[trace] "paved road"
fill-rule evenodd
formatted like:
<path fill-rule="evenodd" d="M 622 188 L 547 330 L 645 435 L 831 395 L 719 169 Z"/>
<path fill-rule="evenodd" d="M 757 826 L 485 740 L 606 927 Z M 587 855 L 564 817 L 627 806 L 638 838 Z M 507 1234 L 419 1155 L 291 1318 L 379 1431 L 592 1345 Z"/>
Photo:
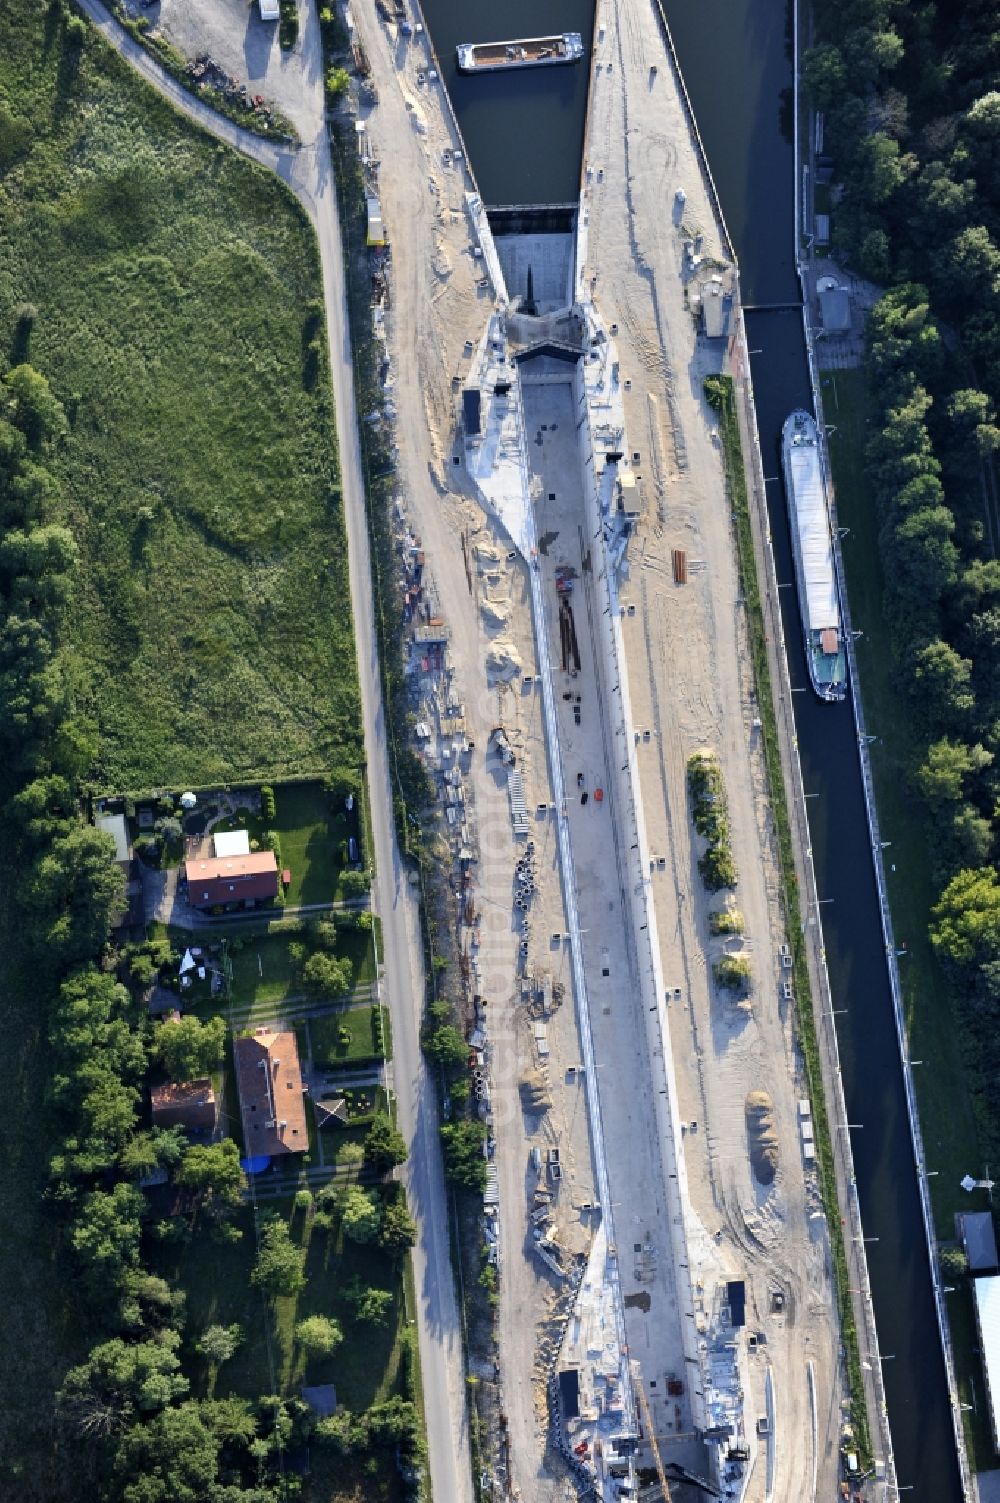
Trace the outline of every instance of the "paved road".
<path fill-rule="evenodd" d="M 284 149 L 239 129 L 182 88 L 93 0 L 78 1 L 105 38 L 158 92 L 214 136 L 278 174 L 290 186 L 314 224 L 320 251 L 349 548 L 349 573 L 354 612 L 377 870 L 375 897 L 383 928 L 385 979 L 382 987 L 392 1015 L 399 1125 L 412 1149 L 405 1179 L 419 1234 L 413 1257 L 432 1489 L 439 1503 L 472 1503 L 472 1484 L 460 1332 L 450 1256 L 446 1196 L 437 1141 L 437 1107 L 418 1044 L 424 981 L 417 906 L 398 852 L 392 825 L 386 730 L 371 600 L 371 580 L 341 237 L 329 145 L 325 128 L 298 149 Z M 319 29 L 312 7 L 300 41 L 312 72 L 321 67 Z"/>

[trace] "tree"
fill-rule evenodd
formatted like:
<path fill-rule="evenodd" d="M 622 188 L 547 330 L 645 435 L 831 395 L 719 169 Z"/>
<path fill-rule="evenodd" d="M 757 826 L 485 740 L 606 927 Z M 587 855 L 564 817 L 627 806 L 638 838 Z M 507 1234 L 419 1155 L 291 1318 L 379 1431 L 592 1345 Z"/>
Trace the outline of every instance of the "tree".
<path fill-rule="evenodd" d="M 159 1168 L 172 1169 L 179 1163 L 186 1146 L 186 1139 L 182 1128 L 177 1127 L 169 1129 L 155 1128 L 148 1132 L 139 1133 L 132 1137 L 120 1154 L 119 1161 L 122 1170 L 126 1175 L 140 1179 Z"/>
<path fill-rule="evenodd" d="M 243 1329 L 237 1324 L 226 1326 L 215 1324 L 208 1326 L 196 1343 L 196 1350 L 214 1369 L 232 1358 L 244 1338 Z"/>
<path fill-rule="evenodd" d="M 1000 885 L 995 868 L 990 866 L 979 869 L 965 869 L 958 872 L 948 884 L 932 911 L 931 943 L 938 954 L 958 965 L 967 965 L 993 959 L 1000 948 Z"/>
<path fill-rule="evenodd" d="M 140 1220 L 144 1206 L 142 1194 L 130 1184 L 118 1183 L 110 1192 L 95 1189 L 86 1198 L 69 1237 L 73 1247 L 98 1290 L 111 1292 L 120 1287 L 125 1271 L 136 1266 L 139 1254 Z"/>
<path fill-rule="evenodd" d="M 929 725 L 955 729 L 967 723 L 974 706 L 974 697 L 971 688 L 972 663 L 940 638 L 936 638 L 917 651 L 914 663 L 914 679 L 915 697 Z"/>
<path fill-rule="evenodd" d="M 485 1126 L 477 1120 L 466 1119 L 442 1125 L 440 1131 L 444 1155 L 446 1176 L 455 1183 L 471 1191 L 481 1193 L 486 1183 L 486 1167 L 484 1155 L 485 1137 Z"/>
<path fill-rule="evenodd" d="M 304 1269 L 305 1251 L 292 1242 L 287 1223 L 276 1218 L 265 1225 L 261 1233 L 260 1246 L 251 1280 L 270 1297 L 295 1295 L 304 1287 L 306 1280 Z"/>
<path fill-rule="evenodd" d="M 942 1278 L 945 1282 L 957 1284 L 964 1278 L 968 1271 L 968 1262 L 965 1252 L 959 1245 L 938 1247 L 938 1260 Z"/>
<path fill-rule="evenodd" d="M 406 1143 L 402 1136 L 394 1127 L 387 1113 L 376 1113 L 364 1141 L 364 1150 L 365 1160 L 381 1172 L 406 1162 L 408 1154 Z"/>
<path fill-rule="evenodd" d="M 116 1455 L 115 1480 L 122 1503 L 202 1503 L 206 1498 L 215 1498 L 221 1442 L 204 1420 L 199 1403 L 189 1400 L 178 1407 L 161 1411 L 147 1424 L 135 1426 L 123 1436 Z"/>
<path fill-rule="evenodd" d="M 885 203 L 904 183 L 908 174 L 907 160 L 901 157 L 898 142 L 881 132 L 874 132 L 864 137 L 859 150 L 861 179 L 865 199 L 868 204 L 877 205 Z"/>
<path fill-rule="evenodd" d="M 370 1437 L 376 1444 L 404 1445 L 417 1435 L 417 1416 L 414 1404 L 397 1394 L 370 1406 L 367 1415 Z"/>
<path fill-rule="evenodd" d="M 336 1454 L 347 1455 L 368 1449 L 369 1437 L 368 1429 L 365 1416 L 355 1416 L 346 1408 L 338 1408 L 336 1414 L 322 1419 L 317 1423 L 314 1434 L 317 1442 L 324 1446 L 329 1446 Z"/>
<path fill-rule="evenodd" d="M 177 1185 L 195 1191 L 205 1202 L 215 1202 L 221 1208 L 233 1208 L 240 1205 L 246 1181 L 240 1162 L 239 1148 L 232 1139 L 227 1138 L 209 1145 L 193 1145 L 185 1151 L 175 1176 Z"/>
<path fill-rule="evenodd" d="M 181 1339 L 176 1332 L 165 1331 L 157 1339 L 130 1344 L 119 1338 L 95 1345 L 84 1363 L 68 1371 L 57 1401 L 74 1428 L 84 1435 L 103 1437 L 125 1428 L 136 1414 L 148 1415 L 164 1408 L 187 1393 L 189 1385 L 180 1370 L 180 1362 L 176 1354 Z"/>
<path fill-rule="evenodd" d="M 338 1168 L 358 1168 L 364 1162 L 364 1149 L 362 1144 L 352 1140 L 348 1140 L 335 1149 L 334 1158 Z"/>
<path fill-rule="evenodd" d="M 817 109 L 825 111 L 841 99 L 847 82 L 847 71 L 842 54 L 836 46 L 824 43 L 808 50 L 803 56 L 802 71 L 804 84 Z"/>
<path fill-rule="evenodd" d="M 359 1321 L 382 1327 L 388 1324 L 393 1305 L 393 1296 L 391 1291 L 363 1284 L 359 1278 L 355 1277 L 350 1284 L 344 1287 L 343 1293 L 351 1308 L 354 1318 Z"/>
<path fill-rule="evenodd" d="M 309 1357 L 328 1357 L 342 1341 L 342 1333 L 337 1321 L 320 1314 L 315 1314 L 298 1322 L 295 1327 L 295 1338 Z"/>
<path fill-rule="evenodd" d="M 182 1289 L 172 1286 L 163 1278 L 140 1267 L 125 1274 L 118 1314 L 122 1329 L 136 1334 L 147 1333 L 162 1333 L 180 1328 L 184 1320 L 186 1297 Z"/>
<path fill-rule="evenodd" d="M 949 824 L 941 832 L 941 837 L 935 849 L 935 870 L 947 874 L 959 869 L 983 866 L 989 859 L 992 849 L 993 839 L 991 825 L 972 804 L 964 803 L 956 810 Z"/>
<path fill-rule="evenodd" d="M 46 950 L 50 963 L 65 966 L 100 953 L 106 945 L 113 920 L 125 910 L 123 874 L 114 859 L 114 843 L 108 834 L 81 823 L 55 839 L 27 877 L 24 889 L 25 907 L 34 918 L 31 937 Z"/>
<path fill-rule="evenodd" d="M 402 1186 L 395 1186 L 397 1193 L 386 1198 L 383 1210 L 382 1222 L 379 1238 L 379 1246 L 394 1255 L 401 1254 L 414 1246 L 416 1239 L 416 1226 L 408 1211 Z"/>
<path fill-rule="evenodd" d="M 372 1242 L 378 1233 L 381 1222 L 381 1209 L 375 1195 L 354 1184 L 345 1191 L 340 1204 L 341 1223 L 345 1235 L 355 1242 L 363 1244 Z"/>
<path fill-rule="evenodd" d="M 60 436 L 66 429 L 65 416 L 61 405 L 53 393 L 46 378 L 29 365 L 23 363 L 9 372 L 0 387 L 0 398 L 5 414 L 24 435 L 30 448 L 37 452 L 50 440 Z"/>
<path fill-rule="evenodd" d="M 984 294 L 996 293 L 1000 279 L 1000 254 L 993 242 L 988 229 L 982 225 L 967 227 L 931 255 L 931 263 L 934 268 L 942 297 L 957 306 L 964 302 L 969 288 L 974 286 L 983 289 Z"/>
<path fill-rule="evenodd" d="M 944 505 L 910 512 L 890 534 L 884 550 L 894 593 L 908 609 L 922 614 L 935 607 L 946 589 L 956 580 L 958 571 L 958 552 L 952 539 L 955 528 L 954 514 Z"/>
<path fill-rule="evenodd" d="M 469 1047 L 461 1031 L 452 1024 L 442 1024 L 424 1033 L 423 1042 L 424 1053 L 432 1062 L 445 1069 L 465 1064 L 469 1054 Z"/>
<path fill-rule="evenodd" d="M 918 770 L 917 781 L 921 794 L 933 809 L 962 799 L 964 778 L 971 772 L 982 770 L 992 764 L 992 755 L 979 745 L 971 747 L 944 737 L 930 745 L 925 761 Z"/>
<path fill-rule="evenodd" d="M 341 873 L 340 882 L 342 896 L 348 900 L 363 897 L 370 889 L 370 879 L 368 871 L 348 870 Z"/>
<path fill-rule="evenodd" d="M 207 1075 L 218 1063 L 222 1055 L 226 1029 L 223 1017 L 212 1017 L 203 1022 L 192 1014 L 186 1014 L 177 1021 L 162 1022 L 155 1030 L 154 1053 L 172 1081 L 181 1082 Z"/>
<path fill-rule="evenodd" d="M 338 997 L 350 991 L 351 969 L 350 963 L 323 952 L 316 952 L 308 957 L 302 968 L 302 979 L 307 989 L 315 994 Z"/>
<path fill-rule="evenodd" d="M 41 845 L 48 841 L 75 818 L 75 801 L 72 787 L 67 778 L 57 774 L 51 774 L 34 780 L 21 789 L 11 800 L 7 808 L 12 820 L 32 844 Z"/>
<path fill-rule="evenodd" d="M 200 1407 L 200 1414 L 203 1422 L 224 1447 L 246 1449 L 249 1453 L 257 1442 L 257 1422 L 250 1402 L 230 1394 L 222 1398 L 215 1398 L 203 1401 Z M 270 1494 L 260 1495 L 239 1493 L 232 1503 L 270 1503 Z M 230 1493 L 215 1494 L 219 1503 L 228 1503 Z"/>
<path fill-rule="evenodd" d="M 0 578 L 3 584 L 3 592 L 11 608 L 28 612 L 55 611 L 65 603 L 78 558 L 78 549 L 71 532 L 55 524 L 47 524 L 27 531 L 16 529 L 8 533 L 0 544 Z"/>

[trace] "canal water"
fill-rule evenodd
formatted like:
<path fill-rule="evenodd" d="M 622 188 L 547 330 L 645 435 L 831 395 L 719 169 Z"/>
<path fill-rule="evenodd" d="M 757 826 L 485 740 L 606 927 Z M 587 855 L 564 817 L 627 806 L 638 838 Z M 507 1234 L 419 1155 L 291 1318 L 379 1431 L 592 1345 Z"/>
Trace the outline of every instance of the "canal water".
<path fill-rule="evenodd" d="M 921 1498 L 949 1503 L 962 1497 L 907 1120 L 852 715 L 848 705 L 822 705 L 808 688 L 780 468 L 780 428 L 791 409 L 812 406 L 800 313 L 750 311 L 746 319 L 764 467 L 777 568 L 790 668 L 794 708 L 811 834 L 847 1101 L 860 1204 L 868 1245 L 872 1291 L 899 1482 Z M 799 300 L 794 254 L 791 6 L 781 0 L 665 0 L 669 24 L 740 266 L 743 301 L 750 309 Z M 590 0 L 506 0 L 501 10 L 483 0 L 423 0 L 425 14 L 486 204 L 568 202 L 578 195 L 588 72 L 583 66 L 465 78 L 455 70 L 454 49 L 459 42 L 578 30 L 590 46 L 594 16 Z"/>
<path fill-rule="evenodd" d="M 484 202 L 488 206 L 516 204 L 573 203 L 578 199 L 585 116 L 590 71 L 586 63 L 472 75 L 458 73 L 455 49 L 459 43 L 505 40 L 575 31 L 582 34 L 586 59 L 591 53 L 594 19 L 594 0 L 504 0 L 500 6 L 488 0 L 423 0 L 423 9 Z"/>

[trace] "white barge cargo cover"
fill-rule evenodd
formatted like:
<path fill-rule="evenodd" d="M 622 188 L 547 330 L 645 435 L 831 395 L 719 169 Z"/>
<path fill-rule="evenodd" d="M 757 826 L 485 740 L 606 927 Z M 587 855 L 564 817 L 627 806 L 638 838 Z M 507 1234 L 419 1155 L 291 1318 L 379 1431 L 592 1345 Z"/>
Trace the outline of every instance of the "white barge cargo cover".
<path fill-rule="evenodd" d="M 840 629 L 840 617 L 834 572 L 830 527 L 819 455 L 815 438 L 802 435 L 797 443 L 795 435 L 789 441 L 787 454 L 792 490 L 792 519 L 798 535 L 798 543 L 806 600 L 808 624 L 811 631 L 823 631 L 832 627 Z"/>

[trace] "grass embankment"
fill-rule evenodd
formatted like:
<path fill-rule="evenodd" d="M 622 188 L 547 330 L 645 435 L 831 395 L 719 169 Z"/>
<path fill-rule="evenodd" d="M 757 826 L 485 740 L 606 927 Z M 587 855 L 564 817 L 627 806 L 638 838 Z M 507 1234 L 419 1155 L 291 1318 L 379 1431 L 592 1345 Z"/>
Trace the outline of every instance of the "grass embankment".
<path fill-rule="evenodd" d="M 885 855 L 886 879 L 895 935 L 907 952 L 899 965 L 911 1055 L 928 1063 L 914 1072 L 922 1135 L 929 1168 L 937 1171 L 929 1181 L 936 1234 L 943 1241 L 954 1240 L 956 1211 L 989 1208 L 984 1192 L 970 1198 L 958 1188 L 965 1173 L 978 1174 L 982 1162 L 962 1052 L 962 1031 L 955 1001 L 928 940 L 930 909 L 935 898 L 923 808 L 909 794 L 916 761 L 913 748 L 925 744 L 911 729 L 912 707 L 901 685 L 882 608 L 883 582 L 878 539 L 879 526 L 863 463 L 867 431 L 866 377 L 862 370 L 839 370 L 822 375 L 825 412 L 832 425 L 830 448 L 840 524 L 850 530 L 842 546 L 852 625 L 863 633 L 857 645 L 860 686 L 868 722 L 879 738 L 869 749 L 882 835 L 892 842 Z M 976 1467 L 993 1466 L 995 1459 L 979 1374 L 978 1341 L 967 1287 L 950 1296 L 947 1305 L 955 1350 L 959 1391 L 962 1403 L 978 1402 L 978 1412 L 965 1413 L 966 1435 Z"/>
<path fill-rule="evenodd" d="M 732 381 L 728 376 L 706 380 L 706 395 L 718 414 L 749 632 L 761 727 L 761 741 L 766 765 L 780 862 L 782 894 L 787 935 L 792 954 L 795 1002 L 798 1033 L 813 1110 L 817 1170 L 831 1244 L 847 1378 L 851 1399 L 851 1417 L 860 1457 L 870 1457 L 871 1445 L 859 1350 L 842 1229 L 830 1129 L 827 1115 L 819 1048 L 794 858 L 791 825 L 787 806 L 767 650 L 767 641 L 753 539 L 743 456 Z"/>
<path fill-rule="evenodd" d="M 264 772 L 273 778 L 335 764 L 357 767 L 362 759 L 359 701 L 331 396 L 323 347 L 318 257 L 311 227 L 284 187 L 263 171 L 209 142 L 134 80 L 122 62 L 90 40 L 69 45 L 51 8 L 5 6 L 0 31 L 0 329 L 18 329 L 21 348 L 4 353 L 43 366 L 71 421 L 71 436 L 52 461 L 63 492 L 63 511 L 81 549 L 74 642 L 93 679 L 88 695 L 100 744 L 94 773 L 103 787 L 199 786 Z"/>

